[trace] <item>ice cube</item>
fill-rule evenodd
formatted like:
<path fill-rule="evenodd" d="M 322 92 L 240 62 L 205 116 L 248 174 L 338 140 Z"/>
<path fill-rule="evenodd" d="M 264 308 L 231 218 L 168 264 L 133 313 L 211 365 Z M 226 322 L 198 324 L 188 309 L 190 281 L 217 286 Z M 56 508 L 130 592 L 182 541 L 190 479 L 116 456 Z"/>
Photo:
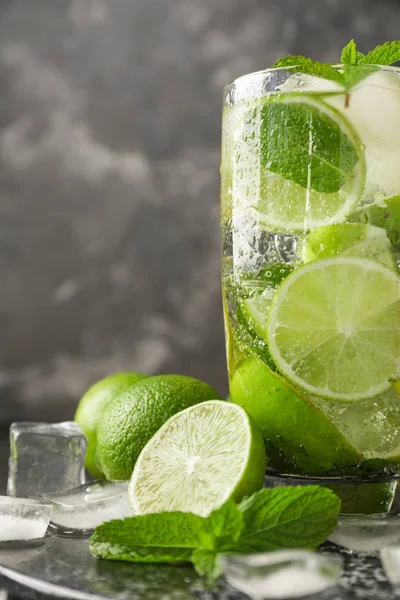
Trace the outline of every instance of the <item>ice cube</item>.
<path fill-rule="evenodd" d="M 0 542 L 10 541 L 27 540 L 43 538 L 47 530 L 50 520 L 52 508 L 50 503 L 44 501 L 38 500 L 15 498 L 7 496 L 0 496 Z"/>
<path fill-rule="evenodd" d="M 332 542 L 350 549 L 363 552 L 371 552 L 379 550 L 391 544 L 400 543 L 400 516 L 396 515 L 379 515 L 366 516 L 362 515 L 344 515 L 339 518 L 338 524 L 334 532 L 328 539 Z"/>
<path fill-rule="evenodd" d="M 10 447 L 9 470 L 7 493 L 11 496 L 40 498 L 50 493 L 72 488 L 85 482 L 84 460 L 87 446 L 86 438 L 76 423 L 68 422 L 53 424 L 20 422 L 11 424 L 10 433 Z"/>
<path fill-rule="evenodd" d="M 358 132 L 364 145 L 367 165 L 367 186 L 366 193 L 371 195 L 379 190 L 384 192 L 389 197 L 400 192 L 400 172 L 398 166 L 398 142 L 400 135 L 400 112 L 398 108 L 400 100 L 400 79 L 399 74 L 383 70 L 369 76 L 351 93 L 348 108 L 344 107 L 343 98 L 333 97 L 328 100 L 346 115 Z"/>
<path fill-rule="evenodd" d="M 398 167 L 398 142 L 400 135 L 400 113 L 398 109 L 400 101 L 400 77 L 398 73 L 383 69 L 368 76 L 347 94 L 330 95 L 324 96 L 324 100 L 340 111 L 351 123 L 359 135 L 364 148 L 367 166 L 367 178 L 365 194 L 370 199 L 380 192 L 389 197 L 400 193 L 400 171 Z M 336 83 L 302 74 L 296 74 L 281 86 L 282 91 L 291 91 L 300 90 L 308 92 L 317 92 L 340 91 L 340 86 Z"/>
<path fill-rule="evenodd" d="M 293 598 L 311 595 L 325 591 L 339 583 L 341 572 L 341 560 L 337 557 L 328 557 L 307 551 L 293 550 L 285 550 L 273 552 L 248 555 L 226 555 L 221 557 L 221 566 L 226 579 L 232 586 L 246 594 L 254 600 Z"/>
<path fill-rule="evenodd" d="M 380 554 L 382 565 L 387 576 L 391 583 L 395 586 L 400 586 L 400 545 L 395 545 L 391 546 L 388 546 L 381 549 Z"/>
<path fill-rule="evenodd" d="M 343 92 L 343 87 L 335 81 L 328 80 L 318 77 L 303 73 L 295 73 L 277 88 L 277 91 L 281 91 L 286 93 L 291 92 L 299 92 L 303 91 L 308 92 L 328 93 Z"/>
<path fill-rule="evenodd" d="M 99 481 L 88 483 L 71 490 L 47 496 L 53 508 L 51 523 L 59 530 L 66 532 L 89 532 L 102 523 L 114 519 L 121 519 L 132 515 L 132 511 L 129 506 L 128 499 L 128 482 Z"/>

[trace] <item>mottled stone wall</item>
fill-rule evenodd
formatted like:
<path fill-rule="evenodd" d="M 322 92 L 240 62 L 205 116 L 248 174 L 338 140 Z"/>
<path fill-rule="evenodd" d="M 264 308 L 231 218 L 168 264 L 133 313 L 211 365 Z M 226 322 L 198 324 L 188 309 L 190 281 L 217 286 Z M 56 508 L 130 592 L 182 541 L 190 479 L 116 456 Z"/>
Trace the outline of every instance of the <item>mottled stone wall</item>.
<path fill-rule="evenodd" d="M 400 4 L 394 0 L 115 0 L 0 0 L 0 420 L 23 418 L 66 419 L 81 393 L 94 380 L 116 370 L 136 369 L 151 372 L 182 372 L 206 379 L 222 392 L 227 392 L 220 293 L 218 208 L 220 106 L 223 83 L 241 74 L 266 67 L 283 54 L 302 53 L 335 61 L 342 46 L 354 35 L 364 51 L 379 42 L 400 37 Z"/>

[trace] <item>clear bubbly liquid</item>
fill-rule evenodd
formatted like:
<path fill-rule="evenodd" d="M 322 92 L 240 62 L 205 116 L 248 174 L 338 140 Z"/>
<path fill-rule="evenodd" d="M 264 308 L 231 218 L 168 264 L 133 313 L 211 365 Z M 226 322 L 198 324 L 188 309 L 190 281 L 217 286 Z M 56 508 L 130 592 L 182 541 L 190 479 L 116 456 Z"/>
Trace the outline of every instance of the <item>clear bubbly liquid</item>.
<path fill-rule="evenodd" d="M 324 148 L 313 146 L 313 137 L 318 137 L 319 103 L 328 104 L 327 119 L 338 117 L 338 128 L 331 137 L 339 135 L 341 144 L 336 167 L 343 178 L 339 191 L 334 192 L 329 181 L 317 181 L 319 164 L 311 159 L 308 163 L 308 180 L 298 181 L 285 164 L 276 166 L 275 155 L 290 156 L 286 141 L 294 134 L 290 118 L 283 129 L 277 113 L 265 124 L 266 113 L 263 108 L 271 96 L 266 93 L 225 107 L 223 118 L 221 185 L 222 277 L 228 370 L 233 400 L 243 404 L 243 398 L 236 398 L 234 380 L 243 380 L 250 361 L 262 363 L 268 371 L 265 386 L 256 386 L 252 397 L 252 384 L 246 387 L 246 407 L 256 420 L 262 420 L 263 403 L 273 402 L 272 409 L 264 411 L 272 425 L 261 423 L 269 452 L 269 466 L 288 473 L 331 475 L 378 474 L 397 471 L 400 465 L 400 400 L 394 382 L 385 393 L 346 403 L 309 394 L 281 370 L 272 357 L 266 332 L 269 310 L 277 291 L 289 275 L 309 262 L 328 256 L 339 259 L 344 254 L 380 262 L 395 272 L 398 266 L 400 234 L 400 202 L 385 203 L 400 194 L 400 83 L 400 73 L 388 71 L 374 74 L 365 80 L 355 92 L 330 94 L 332 83 L 300 76 L 293 84 L 290 76 L 278 91 L 299 92 L 307 96 L 306 105 L 310 110 L 310 153 L 329 151 L 329 141 Z M 345 236 L 340 229 L 325 242 L 309 244 L 319 227 L 345 224 Z M 284 417 L 274 426 L 275 415 L 286 406 L 281 386 L 285 384 L 296 397 L 284 422 Z M 346 236 L 354 223 L 374 227 L 361 234 L 363 238 L 350 243 Z M 357 157 L 349 169 L 348 139 L 356 146 Z M 282 127 L 281 147 L 277 149 L 275 132 Z M 321 451 L 327 443 L 335 444 L 331 453 Z M 263 387 L 277 390 L 264 395 Z M 319 431 L 310 424 L 323 422 Z M 350 129 L 342 128 L 342 115 Z M 296 426 L 286 425 L 296 420 Z"/>

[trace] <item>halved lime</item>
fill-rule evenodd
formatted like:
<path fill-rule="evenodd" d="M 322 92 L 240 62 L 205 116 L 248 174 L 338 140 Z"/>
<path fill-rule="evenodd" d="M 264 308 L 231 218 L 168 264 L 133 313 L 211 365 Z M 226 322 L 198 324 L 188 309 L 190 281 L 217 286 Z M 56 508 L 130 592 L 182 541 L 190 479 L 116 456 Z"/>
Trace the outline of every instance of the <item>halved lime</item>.
<path fill-rule="evenodd" d="M 283 472 L 317 474 L 335 474 L 345 471 L 355 472 L 363 459 L 361 455 L 351 444 L 339 429 L 306 395 L 295 389 L 279 375 L 273 372 L 258 358 L 251 358 L 238 367 L 230 383 L 231 401 L 240 405 L 251 415 L 263 433 L 266 445 L 268 465 Z"/>
<path fill-rule="evenodd" d="M 318 227 L 307 235 L 304 249 L 304 261 L 307 262 L 321 258 L 342 255 L 340 254 L 355 256 L 372 259 L 382 263 L 391 268 L 395 268 L 395 261 L 394 256 L 391 251 L 391 244 L 385 230 L 375 226 L 359 223 L 342 223 Z"/>
<path fill-rule="evenodd" d="M 366 173 L 363 148 L 357 133 L 342 114 L 322 100 L 311 95 L 295 93 L 269 97 L 263 104 L 253 107 L 242 120 L 235 135 L 234 167 L 232 184 L 233 204 L 237 212 L 256 209 L 261 223 L 274 231 L 306 231 L 325 224 L 342 222 L 358 203 L 364 189 Z"/>
<path fill-rule="evenodd" d="M 272 358 L 280 371 L 292 382 L 313 395 L 341 401 L 356 401 L 370 398 L 388 390 L 400 356 L 400 279 L 394 271 L 372 260 L 356 257 L 342 256 L 317 260 L 297 269 L 284 281 L 274 297 L 269 314 L 267 339 Z"/>
<path fill-rule="evenodd" d="M 155 435 L 142 451 L 135 466 L 129 487 L 129 501 L 134 514 L 143 514 L 170 511 L 190 512 L 206 517 L 230 498 L 238 500 L 262 488 L 266 463 L 265 450 L 262 434 L 243 408 L 224 401 L 213 400 L 189 408 L 172 417 Z"/>

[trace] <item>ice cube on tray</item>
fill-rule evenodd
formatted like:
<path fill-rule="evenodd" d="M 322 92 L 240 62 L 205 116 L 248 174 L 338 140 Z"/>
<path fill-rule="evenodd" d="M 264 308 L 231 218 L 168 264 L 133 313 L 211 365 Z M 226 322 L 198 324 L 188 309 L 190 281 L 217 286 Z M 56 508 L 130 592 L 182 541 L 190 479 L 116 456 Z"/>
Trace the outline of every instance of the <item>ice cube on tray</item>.
<path fill-rule="evenodd" d="M 0 496 L 0 542 L 40 539 L 45 536 L 50 520 L 52 509 L 51 504 L 45 501 L 23 498 L 18 498 L 6 496 Z"/>
<path fill-rule="evenodd" d="M 400 585 L 400 544 L 396 544 L 398 545 L 393 545 L 382 548 L 380 552 L 380 556 L 383 568 L 389 580 L 394 586 L 399 587 Z"/>
<path fill-rule="evenodd" d="M 396 515 L 340 515 L 336 529 L 329 538 L 330 541 L 349 549 L 361 552 L 370 552 L 377 551 L 386 546 L 400 542 L 400 516 Z"/>
<path fill-rule="evenodd" d="M 50 493 L 61 491 L 75 487 L 85 482 L 84 462 L 87 445 L 87 439 L 75 422 L 65 422 L 53 424 L 44 423 L 16 422 L 10 426 L 10 447 L 9 470 L 7 494 L 11 496 L 20 497 L 40 498 Z"/>
<path fill-rule="evenodd" d="M 298 598 L 322 592 L 338 585 L 341 573 L 341 560 L 337 557 L 328 557 L 308 551 L 292 550 L 287 550 L 264 553 L 243 555 L 226 555 L 221 557 L 221 566 L 225 577 L 232 586 L 248 595 L 253 600 Z"/>
<path fill-rule="evenodd" d="M 132 516 L 132 511 L 129 506 L 128 499 L 128 482 L 99 481 L 87 483 L 71 490 L 50 495 L 45 498 L 52 504 L 53 509 L 51 521 L 57 530 L 65 532 L 90 532 L 97 526 L 107 521 Z"/>

